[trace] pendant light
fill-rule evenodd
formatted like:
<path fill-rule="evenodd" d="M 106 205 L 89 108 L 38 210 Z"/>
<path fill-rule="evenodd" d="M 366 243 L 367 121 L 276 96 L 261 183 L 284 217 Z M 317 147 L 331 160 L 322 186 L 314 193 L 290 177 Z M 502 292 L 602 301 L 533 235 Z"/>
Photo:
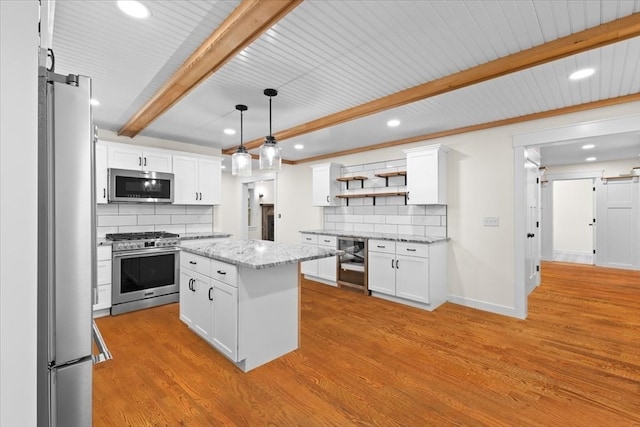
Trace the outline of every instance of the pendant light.
<path fill-rule="evenodd" d="M 272 133 L 271 107 L 272 97 L 277 96 L 278 92 L 274 89 L 265 89 L 263 94 L 269 97 L 269 136 L 266 137 L 264 143 L 260 149 L 260 153 L 259 162 L 261 170 L 281 170 L 281 156 L 280 147 L 276 144 L 276 140 Z"/>
<path fill-rule="evenodd" d="M 249 108 L 245 105 L 235 105 L 236 110 L 240 111 L 241 122 L 240 125 L 240 145 L 237 150 L 232 156 L 232 175 L 245 176 L 251 176 L 252 170 L 252 157 L 247 151 L 243 144 L 243 112 Z"/>

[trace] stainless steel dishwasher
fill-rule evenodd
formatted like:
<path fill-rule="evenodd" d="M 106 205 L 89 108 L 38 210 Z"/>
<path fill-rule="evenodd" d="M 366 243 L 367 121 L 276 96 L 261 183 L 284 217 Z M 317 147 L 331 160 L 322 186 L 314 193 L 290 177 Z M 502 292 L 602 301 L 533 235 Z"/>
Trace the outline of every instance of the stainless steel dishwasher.
<path fill-rule="evenodd" d="M 345 252 L 338 258 L 338 287 L 345 287 L 360 290 L 367 295 L 369 294 L 367 283 L 367 240 L 362 238 L 348 237 L 338 237 L 338 249 Z"/>

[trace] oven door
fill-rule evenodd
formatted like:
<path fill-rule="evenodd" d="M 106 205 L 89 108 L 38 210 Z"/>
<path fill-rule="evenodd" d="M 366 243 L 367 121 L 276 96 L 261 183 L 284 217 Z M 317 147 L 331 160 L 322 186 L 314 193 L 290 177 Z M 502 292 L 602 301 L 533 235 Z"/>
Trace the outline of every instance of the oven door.
<path fill-rule="evenodd" d="M 140 300 L 179 292 L 179 248 L 155 248 L 113 253 L 113 281 L 112 304 L 117 304 Z"/>

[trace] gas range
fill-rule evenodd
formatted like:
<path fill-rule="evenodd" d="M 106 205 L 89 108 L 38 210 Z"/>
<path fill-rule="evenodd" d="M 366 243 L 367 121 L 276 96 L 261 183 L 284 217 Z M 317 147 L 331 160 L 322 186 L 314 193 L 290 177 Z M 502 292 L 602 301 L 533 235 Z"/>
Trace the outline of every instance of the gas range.
<path fill-rule="evenodd" d="M 156 231 L 152 232 L 115 233 L 105 235 L 106 239 L 114 242 L 112 246 L 112 251 L 116 252 L 142 249 L 161 248 L 177 246 L 181 243 L 178 234 L 161 231 Z"/>

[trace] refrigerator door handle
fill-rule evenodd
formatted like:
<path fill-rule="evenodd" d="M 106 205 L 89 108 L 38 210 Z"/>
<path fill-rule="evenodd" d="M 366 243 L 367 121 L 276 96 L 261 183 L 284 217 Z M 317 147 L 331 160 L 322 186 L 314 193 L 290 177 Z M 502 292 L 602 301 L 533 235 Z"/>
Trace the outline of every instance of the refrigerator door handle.
<path fill-rule="evenodd" d="M 108 349 L 106 343 L 103 338 L 95 321 L 93 321 L 93 339 L 98 349 L 99 353 L 96 355 L 92 355 L 93 364 L 101 363 L 112 359 L 112 355 Z"/>

